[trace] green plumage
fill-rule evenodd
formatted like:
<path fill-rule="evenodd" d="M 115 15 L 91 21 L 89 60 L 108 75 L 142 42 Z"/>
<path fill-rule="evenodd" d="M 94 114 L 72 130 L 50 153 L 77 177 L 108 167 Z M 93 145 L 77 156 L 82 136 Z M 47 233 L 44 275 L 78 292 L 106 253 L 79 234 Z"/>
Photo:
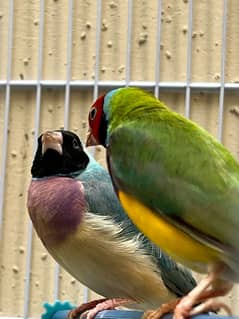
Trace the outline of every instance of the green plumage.
<path fill-rule="evenodd" d="M 117 188 L 124 190 L 155 211 L 167 216 L 187 232 L 196 234 L 205 243 L 216 246 L 228 253 L 234 268 L 238 264 L 239 244 L 239 165 L 227 149 L 205 130 L 189 120 L 167 108 L 163 103 L 144 91 L 134 88 L 112 90 L 105 98 L 104 109 L 108 122 L 107 140 L 108 144 L 108 160 L 113 179 Z"/>

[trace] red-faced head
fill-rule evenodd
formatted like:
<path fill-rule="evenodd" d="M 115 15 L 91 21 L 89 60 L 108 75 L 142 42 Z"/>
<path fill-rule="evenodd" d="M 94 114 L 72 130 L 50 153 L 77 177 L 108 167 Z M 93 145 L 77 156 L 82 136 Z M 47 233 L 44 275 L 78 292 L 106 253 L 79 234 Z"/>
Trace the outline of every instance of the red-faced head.
<path fill-rule="evenodd" d="M 86 144 L 86 146 L 101 145 L 107 147 L 108 122 L 110 122 L 112 117 L 112 99 L 114 95 L 122 89 L 121 88 L 112 90 L 105 94 L 99 97 L 91 107 L 89 113 L 88 122 L 89 120 L 89 132 Z"/>
<path fill-rule="evenodd" d="M 103 127 L 105 122 L 104 119 L 105 119 L 103 107 L 104 107 L 104 99 L 105 95 L 102 95 L 97 99 L 91 107 L 89 112 L 88 119 L 89 126 L 89 130 L 86 143 L 86 146 L 90 146 L 97 145 L 102 144 L 100 145 L 105 145 L 106 132 L 106 128 Z"/>

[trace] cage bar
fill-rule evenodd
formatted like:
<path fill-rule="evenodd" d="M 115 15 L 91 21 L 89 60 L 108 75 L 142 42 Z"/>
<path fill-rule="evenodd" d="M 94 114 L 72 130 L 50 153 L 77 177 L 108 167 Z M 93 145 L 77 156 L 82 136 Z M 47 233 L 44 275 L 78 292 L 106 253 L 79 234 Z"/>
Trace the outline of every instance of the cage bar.
<path fill-rule="evenodd" d="M 223 121 L 224 105 L 224 101 L 225 81 L 225 71 L 226 51 L 226 43 L 227 23 L 227 0 L 224 0 L 223 5 L 223 14 L 222 33 L 222 41 L 221 60 L 221 79 L 220 84 L 219 103 L 219 107 L 218 126 L 218 140 L 220 141 L 222 140 L 223 130 Z"/>
<path fill-rule="evenodd" d="M 96 52 L 95 69 L 94 84 L 93 97 L 94 101 L 96 99 L 98 95 L 99 81 L 99 76 L 100 60 L 100 56 L 101 38 L 101 22 L 102 8 L 102 4 L 101 0 L 98 0 L 97 3 L 97 13 L 96 32 Z"/>
<path fill-rule="evenodd" d="M 67 45 L 67 55 L 66 74 L 65 93 L 64 114 L 64 129 L 68 130 L 69 118 L 69 114 L 70 92 L 70 88 L 71 72 L 71 68 L 72 46 L 72 39 L 73 11 L 73 1 L 69 0 L 68 21 Z M 55 263 L 54 272 L 54 282 L 53 299 L 56 300 L 59 298 L 59 283 L 60 265 L 57 263 Z"/>
<path fill-rule="evenodd" d="M 160 90 L 169 91 L 185 91 L 187 86 L 187 82 L 181 81 L 164 81 L 157 83 L 154 81 L 130 81 L 127 86 L 136 86 L 147 89 L 150 88 L 154 89 L 157 84 Z M 221 87 L 221 82 L 191 82 L 188 86 L 193 90 L 198 90 L 206 92 L 215 91 L 219 91 Z M 36 80 L 12 80 L 8 82 L 5 80 L 0 80 L 0 87 L 6 88 L 8 84 L 10 87 L 19 88 L 19 89 L 23 87 L 28 88 L 36 88 L 38 81 Z M 94 80 L 75 80 L 69 82 L 69 87 L 85 90 L 94 88 Z M 41 87 L 53 88 L 57 88 L 61 89 L 66 86 L 66 80 L 42 80 L 38 83 L 40 83 Z M 118 81 L 111 80 L 113 81 L 98 81 L 98 88 L 107 88 L 109 89 L 126 86 L 126 81 L 122 80 Z M 224 84 L 224 90 L 231 91 L 239 91 L 239 82 L 229 82 Z"/>
<path fill-rule="evenodd" d="M 10 108 L 10 102 L 11 86 L 10 84 L 12 68 L 12 56 L 13 34 L 13 28 L 14 4 L 14 0 L 10 0 L 9 5 L 9 21 L 8 44 L 8 48 L 7 52 L 8 56 L 7 71 L 7 76 L 5 90 L 5 101 L 4 122 L 3 131 L 2 154 L 1 168 L 0 185 L 0 240 L 2 237 L 2 232 L 3 212 L 4 190 L 6 170 L 7 149 L 8 139 L 8 128 Z"/>
<path fill-rule="evenodd" d="M 126 60 L 125 79 L 125 85 L 123 86 L 129 86 L 131 74 L 131 49 L 132 31 L 132 0 L 128 0 L 128 22 L 127 41 L 126 56 Z"/>
<path fill-rule="evenodd" d="M 72 36 L 73 16 L 73 0 L 69 0 L 69 4 L 68 21 L 68 26 L 67 45 L 67 56 L 66 75 L 65 95 L 64 115 L 64 129 L 68 129 L 69 117 L 69 113 L 70 93 L 70 82 L 71 78 L 72 54 Z"/>
<path fill-rule="evenodd" d="M 161 0 L 158 0 L 157 15 L 157 30 L 156 37 L 157 35 L 156 42 L 156 52 L 155 71 L 155 83 L 154 94 L 158 99 L 159 95 L 159 89 L 160 71 L 160 53 L 161 35 L 161 22 L 162 8 L 162 4 Z"/>
<path fill-rule="evenodd" d="M 102 6 L 102 2 L 103 1 L 99 0 L 97 2 L 97 9 L 96 28 L 96 48 L 95 67 L 95 71 L 94 80 L 90 82 L 92 83 L 91 87 L 93 87 L 93 100 L 94 100 L 98 97 L 99 87 L 99 78 L 100 58 L 101 38 L 101 26 Z M 91 147 L 89 151 L 89 152 L 93 157 L 95 154 L 95 147 Z M 88 294 L 90 293 L 84 289 L 83 298 L 86 302 L 85 298 L 88 298 Z"/>
<path fill-rule="evenodd" d="M 37 75 L 36 92 L 36 100 L 35 121 L 34 144 L 34 153 L 35 153 L 37 146 L 39 132 L 40 122 L 41 98 L 42 87 L 41 84 L 42 75 L 43 57 L 43 51 L 44 29 L 44 10 L 45 4 L 44 0 L 40 0 L 40 12 L 39 17 L 40 21 L 39 26 L 39 32 L 38 55 Z M 30 274 L 32 262 L 32 251 L 33 231 L 33 227 L 31 222 L 29 218 L 28 227 L 27 249 L 26 252 L 26 268 L 25 275 L 26 279 L 24 287 L 24 304 L 23 315 L 24 319 L 27 319 L 29 316 L 29 311 L 30 289 L 30 281 L 31 279 Z"/>
<path fill-rule="evenodd" d="M 186 83 L 185 102 L 185 115 L 188 119 L 190 116 L 191 94 L 191 89 L 190 85 L 191 81 L 191 70 L 192 50 L 192 35 L 193 15 L 193 0 L 189 0 L 188 15 L 188 37 L 187 56 L 187 68 Z"/>
<path fill-rule="evenodd" d="M 97 2 L 97 9 L 96 28 L 96 45 L 95 70 L 95 74 L 93 84 L 93 100 L 94 100 L 98 97 L 99 89 L 99 77 L 100 59 L 101 39 L 101 27 L 102 7 L 102 2 L 103 1 L 99 0 Z M 87 302 L 89 299 L 89 288 L 85 286 L 83 288 L 83 302 Z M 91 147 L 91 149 L 87 151 L 93 156 L 95 156 L 95 147 Z"/>

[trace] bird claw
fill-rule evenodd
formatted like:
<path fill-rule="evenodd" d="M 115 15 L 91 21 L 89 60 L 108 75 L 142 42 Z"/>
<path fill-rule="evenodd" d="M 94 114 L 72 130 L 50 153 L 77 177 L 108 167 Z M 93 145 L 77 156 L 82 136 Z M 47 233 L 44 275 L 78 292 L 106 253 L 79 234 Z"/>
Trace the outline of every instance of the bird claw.
<path fill-rule="evenodd" d="M 159 319 L 166 314 L 174 311 L 175 307 L 177 306 L 181 299 L 179 297 L 178 299 L 172 300 L 172 301 L 165 304 L 163 304 L 158 308 L 155 310 L 151 310 L 145 311 L 141 319 Z"/>
<path fill-rule="evenodd" d="M 167 313 L 173 312 L 173 319 L 185 319 L 192 316 L 202 313 L 213 311 L 217 311 L 220 309 L 224 309 L 226 313 L 230 316 L 232 316 L 231 308 L 224 303 L 211 298 L 193 308 L 192 307 L 190 298 L 185 297 L 180 299 L 174 300 L 166 304 L 161 305 L 158 309 L 145 311 L 141 319 L 159 319 L 163 317 Z"/>
<path fill-rule="evenodd" d="M 224 309 L 228 315 L 232 316 L 231 309 L 226 304 L 215 299 L 215 297 L 224 296 L 230 291 L 232 287 L 232 283 L 216 279 L 220 273 L 221 268 L 219 268 L 213 271 L 205 278 L 192 290 L 184 297 L 180 299 L 173 300 L 173 301 L 163 305 L 157 309 L 145 312 L 142 319 L 158 319 L 167 313 L 174 312 L 173 319 L 185 319 L 193 315 L 212 311 L 213 312 L 217 311 L 220 309 Z"/>
<path fill-rule="evenodd" d="M 202 313 L 215 312 L 219 311 L 220 309 L 224 309 L 226 313 L 230 316 L 232 316 L 232 313 L 230 307 L 224 303 L 219 301 L 214 298 L 207 299 L 207 300 L 199 304 L 194 307 L 191 302 L 191 298 L 188 298 L 187 296 L 183 298 L 180 302 L 175 308 L 174 312 L 173 319 L 184 319 L 192 316 L 197 315 Z"/>
<path fill-rule="evenodd" d="M 230 291 L 233 285 L 229 282 L 220 279 L 219 277 L 221 273 L 224 269 L 224 265 L 220 264 L 215 265 L 207 277 L 202 280 L 195 288 L 184 297 L 183 297 L 179 303 L 175 308 L 173 319 L 184 319 L 190 316 L 211 311 L 215 312 L 222 308 L 231 316 L 231 311 L 229 307 L 224 303 L 218 301 L 214 298 L 224 296 Z"/>
<path fill-rule="evenodd" d="M 203 303 L 193 308 L 190 312 L 190 316 L 196 315 L 204 312 L 208 312 L 212 311 L 216 312 L 220 310 L 220 309 L 224 309 L 228 316 L 232 316 L 232 312 L 229 306 L 224 303 L 217 300 L 210 298 L 212 299 L 209 299 Z"/>
<path fill-rule="evenodd" d="M 93 301 L 81 304 L 80 306 L 72 310 L 68 313 L 68 315 L 67 319 L 75 319 L 80 316 L 82 315 L 89 310 L 95 307 L 96 307 L 96 305 L 103 302 L 107 300 L 106 298 L 100 298 L 102 299 L 93 300 Z"/>
<path fill-rule="evenodd" d="M 82 319 L 94 319 L 97 313 L 98 313 L 103 310 L 111 310 L 117 308 L 115 307 L 126 305 L 124 304 L 134 303 L 135 301 L 130 299 L 114 298 L 112 299 L 100 299 L 84 304 L 83 304 L 77 308 L 72 310 L 68 315 L 68 319 L 77 319 L 75 318 L 79 317 Z"/>

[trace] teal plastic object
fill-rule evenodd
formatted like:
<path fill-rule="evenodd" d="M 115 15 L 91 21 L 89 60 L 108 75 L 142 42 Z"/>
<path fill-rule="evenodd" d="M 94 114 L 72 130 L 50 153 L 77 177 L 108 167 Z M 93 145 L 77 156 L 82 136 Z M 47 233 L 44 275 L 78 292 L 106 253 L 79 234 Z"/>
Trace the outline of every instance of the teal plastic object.
<path fill-rule="evenodd" d="M 70 310 L 74 309 L 76 306 L 71 304 L 69 301 L 62 302 L 58 300 L 56 300 L 54 304 L 44 303 L 43 307 L 45 308 L 45 313 L 42 314 L 41 319 L 60 319 L 67 318 L 67 316 Z"/>

